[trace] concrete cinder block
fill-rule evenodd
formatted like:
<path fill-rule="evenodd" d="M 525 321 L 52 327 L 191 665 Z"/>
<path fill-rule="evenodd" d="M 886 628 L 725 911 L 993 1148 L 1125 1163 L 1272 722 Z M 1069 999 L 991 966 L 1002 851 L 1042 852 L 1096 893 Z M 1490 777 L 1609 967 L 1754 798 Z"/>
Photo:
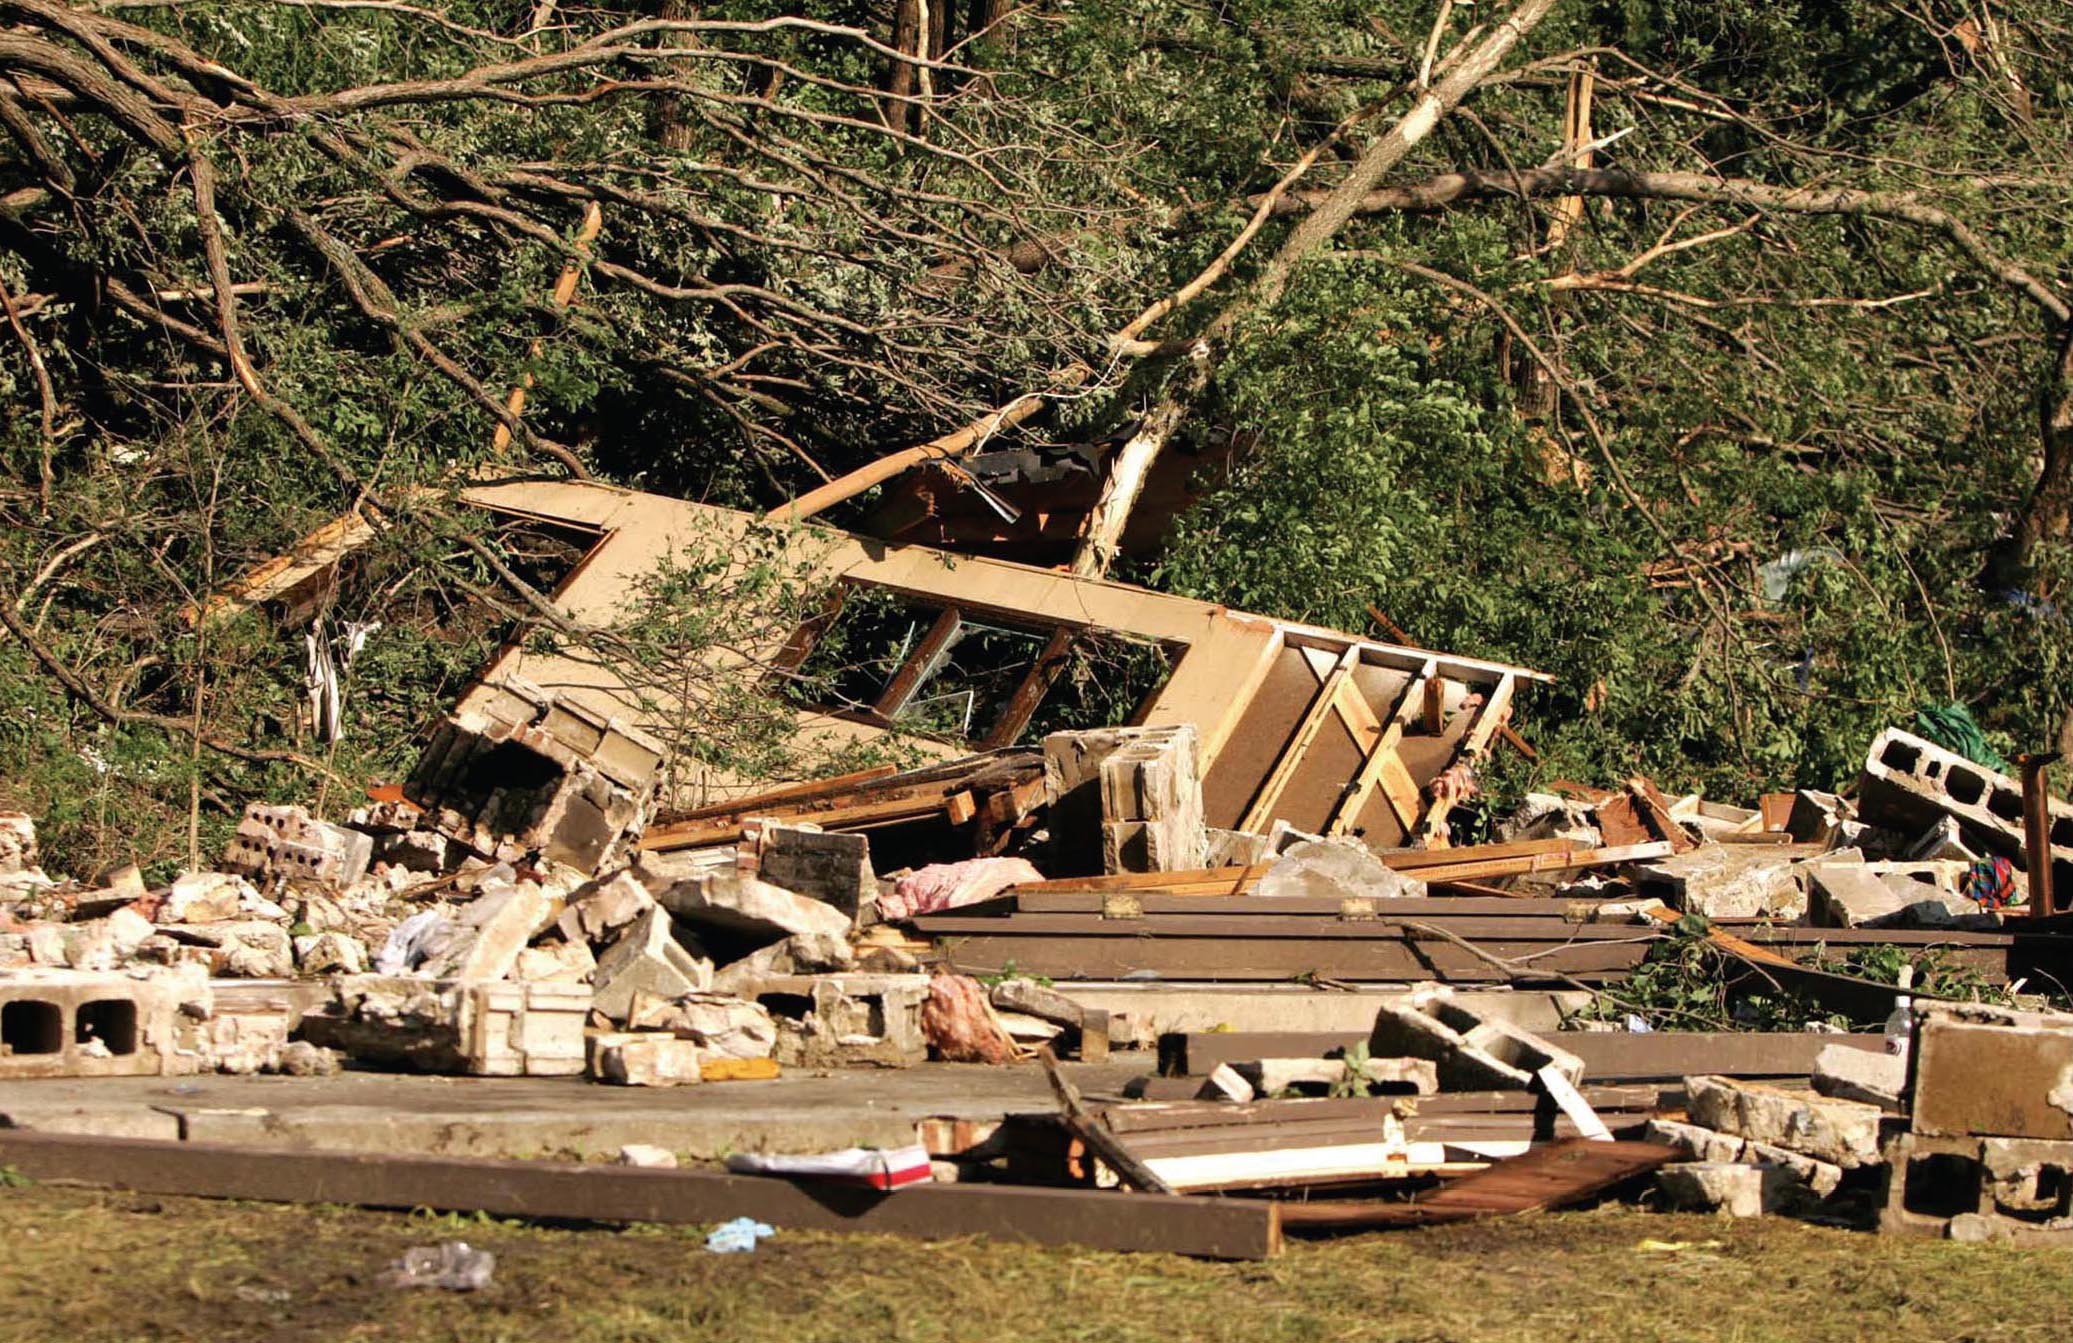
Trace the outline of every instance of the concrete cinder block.
<path fill-rule="evenodd" d="M 847 938 L 818 934 L 805 934 L 791 937 L 763 948 L 718 970 L 710 986 L 713 992 L 747 998 L 757 997 L 765 980 L 796 975 L 830 973 L 850 970 L 857 962 L 856 952 Z"/>
<path fill-rule="evenodd" d="M 26 969 L 0 975 L 0 1079 L 181 1075 L 196 1072 L 203 1062 L 194 1025 L 210 1014 L 211 993 L 206 977 L 198 971 L 161 973 L 149 976 L 54 969 Z"/>
<path fill-rule="evenodd" d="M 610 867 L 647 820 L 666 753 L 660 742 L 627 722 L 515 677 L 476 686 L 438 729 L 403 787 L 407 799 L 424 810 L 424 824 L 487 856 L 514 861 L 533 855 L 589 873 Z"/>
<path fill-rule="evenodd" d="M 1974 1136 L 1942 1136 L 1911 1132 L 1898 1134 L 1886 1148 L 1890 1174 L 1879 1228 L 1886 1233 L 2048 1246 L 2073 1244 L 2073 1143 Z"/>
<path fill-rule="evenodd" d="M 669 915 L 658 906 L 641 915 L 598 958 L 592 977 L 596 1010 L 613 1020 L 623 1020 L 636 993 L 647 992 L 667 999 L 710 988 L 713 978 L 713 962 L 682 945 L 676 938 Z"/>
<path fill-rule="evenodd" d="M 1161 727 L 1103 728 L 1050 734 L 1044 742 L 1046 798 L 1050 805 L 1050 824 L 1062 874 L 1077 854 L 1101 851 L 1108 872 L 1180 870 L 1202 867 L 1208 846 L 1199 773 L 1199 740 L 1191 723 Z"/>
<path fill-rule="evenodd" d="M 1985 1135 L 2073 1142 L 2073 1016 L 2054 1013 L 2031 1013 L 1979 1004 L 1919 1003 L 1915 1006 L 1913 1122 L 1916 1132 L 1935 1135 Z"/>
<path fill-rule="evenodd" d="M 590 1008 L 590 988 L 581 984 L 486 981 L 435 981 L 406 976 L 343 976 L 332 982 L 333 1001 L 321 1011 L 305 1014 L 300 1025 L 306 1039 L 368 1061 L 403 1066 L 416 1071 L 491 1076 L 545 1076 L 581 1074 L 585 1066 L 584 1035 Z"/>
<path fill-rule="evenodd" d="M 273 922 L 246 919 L 195 925 L 162 925 L 158 933 L 191 947 L 205 948 L 211 973 L 220 977 L 262 979 L 292 978 L 295 972 L 292 941 L 285 927 Z"/>
<path fill-rule="evenodd" d="M 1875 1106 L 1712 1076 L 1686 1077 L 1687 1111 L 1691 1122 L 1846 1169 L 1879 1164 L 1880 1108 Z"/>
<path fill-rule="evenodd" d="M 816 827 L 761 821 L 755 846 L 756 871 L 760 879 L 775 886 L 823 902 L 854 918 L 865 899 L 877 895 L 877 882 L 871 864 L 868 838 L 863 834 L 827 833 Z"/>
<path fill-rule="evenodd" d="M 317 820 L 305 808 L 255 803 L 248 805 L 236 831 L 226 848 L 223 863 L 225 870 L 256 879 L 301 881 L 341 888 L 354 884 L 366 873 L 373 854 L 373 837 L 365 833 Z"/>
<path fill-rule="evenodd" d="M 1371 1057 L 1421 1057 L 1437 1063 L 1439 1085 L 1445 1090 L 1536 1089 L 1535 1072 L 1551 1066 L 1573 1084 L 1582 1076 L 1582 1060 L 1507 1021 L 1475 1011 L 1442 986 L 1416 990 L 1403 1001 L 1382 1005 L 1368 1045 Z"/>
<path fill-rule="evenodd" d="M 1970 848 L 2002 854 L 2022 866 L 2024 841 L 2021 783 L 1912 734 L 1889 728 L 1873 741 L 1859 783 L 1859 811 L 1865 821 L 1914 834 L 1947 817 L 1957 822 L 1962 840 Z M 2073 804 L 2051 799 L 2049 831 L 2054 890 L 2073 890 Z"/>
<path fill-rule="evenodd" d="M 786 1067 L 876 1066 L 905 1068 L 927 1061 L 928 1045 L 921 1025 L 921 1010 L 928 994 L 929 976 L 922 974 L 838 974 L 764 984 L 764 1001 L 778 1007 L 779 1039 L 774 1057 Z M 804 999 L 806 1006 L 802 1015 L 783 1015 L 799 1009 L 789 1006 Z"/>

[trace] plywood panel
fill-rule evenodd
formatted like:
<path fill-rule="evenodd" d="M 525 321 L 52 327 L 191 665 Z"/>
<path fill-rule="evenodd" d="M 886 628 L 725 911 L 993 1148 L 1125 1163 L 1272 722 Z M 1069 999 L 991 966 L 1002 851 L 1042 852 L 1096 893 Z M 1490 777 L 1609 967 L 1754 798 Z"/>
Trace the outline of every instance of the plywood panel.
<path fill-rule="evenodd" d="M 1204 780 L 1205 818 L 1212 827 L 1230 828 L 1236 826 L 1258 787 L 1290 739 L 1320 685 L 1299 649 L 1281 649 Z"/>

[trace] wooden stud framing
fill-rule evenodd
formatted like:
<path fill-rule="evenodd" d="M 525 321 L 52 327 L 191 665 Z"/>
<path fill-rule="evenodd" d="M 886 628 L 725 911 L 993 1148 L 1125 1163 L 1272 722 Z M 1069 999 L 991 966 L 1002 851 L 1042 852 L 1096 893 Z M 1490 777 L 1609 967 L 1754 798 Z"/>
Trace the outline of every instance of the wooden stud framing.
<path fill-rule="evenodd" d="M 1353 687 L 1352 674 L 1360 659 L 1360 646 L 1347 647 L 1326 674 L 1290 741 L 1276 760 L 1237 828 L 1246 831 L 1259 831 L 1270 821 L 1284 791 L 1325 723 L 1340 707 L 1348 689 Z"/>
<path fill-rule="evenodd" d="M 1513 674 L 1505 673 L 1487 694 L 1449 763 L 1480 760 L 1487 753 L 1493 737 L 1506 720 L 1517 682 Z M 1432 840 L 1445 819 L 1446 809 L 1436 799 L 1428 802 L 1416 828 L 1415 838 Z"/>
<path fill-rule="evenodd" d="M 1372 742 L 1360 768 L 1338 804 L 1326 828 L 1326 835 L 1344 835 L 1354 824 L 1378 785 L 1382 787 L 1408 836 L 1419 821 L 1415 811 L 1417 788 L 1413 782 L 1409 800 L 1402 797 L 1402 785 L 1409 777 L 1396 753 L 1413 709 L 1422 702 L 1429 707 L 1432 688 L 1440 686 L 1437 661 L 1431 659 L 1406 685 L 1389 719 Z"/>

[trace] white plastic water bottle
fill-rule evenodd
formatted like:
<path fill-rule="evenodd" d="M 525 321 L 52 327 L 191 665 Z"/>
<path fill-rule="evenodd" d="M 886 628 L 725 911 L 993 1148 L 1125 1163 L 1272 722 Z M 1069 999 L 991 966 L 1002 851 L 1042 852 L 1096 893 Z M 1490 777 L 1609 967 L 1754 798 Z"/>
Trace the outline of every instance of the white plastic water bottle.
<path fill-rule="evenodd" d="M 1912 1030 L 1911 1007 L 1911 995 L 1904 990 L 1911 989 L 1915 968 L 1911 964 L 1902 966 L 1896 983 L 1903 992 L 1896 995 L 1894 1009 L 1884 1024 L 1884 1047 L 1886 1053 L 1905 1060 L 1909 1054 Z"/>

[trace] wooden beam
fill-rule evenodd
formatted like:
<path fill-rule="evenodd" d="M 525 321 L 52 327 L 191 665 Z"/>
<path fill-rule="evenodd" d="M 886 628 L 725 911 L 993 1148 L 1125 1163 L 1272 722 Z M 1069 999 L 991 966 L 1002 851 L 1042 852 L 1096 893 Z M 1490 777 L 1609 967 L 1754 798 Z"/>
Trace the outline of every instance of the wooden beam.
<path fill-rule="evenodd" d="M 1437 661 L 1431 660 L 1406 684 L 1381 732 L 1374 738 L 1358 771 L 1334 810 L 1324 833 L 1334 836 L 1345 834 L 1359 817 L 1376 787 L 1382 784 L 1393 760 L 1406 779 L 1408 775 L 1396 753 L 1412 712 L 1420 704 L 1431 687 L 1439 685 Z M 1387 794 L 1408 836 L 1415 825 L 1417 816 L 1404 814 L 1400 786 L 1390 788 Z"/>
<path fill-rule="evenodd" d="M 1338 703 L 1352 683 L 1352 671 L 1359 661 L 1360 651 L 1358 645 L 1349 647 L 1340 655 L 1322 681 L 1303 717 L 1236 828 L 1243 831 L 1258 831 L 1271 821 L 1282 794 L 1326 721 L 1337 711 Z"/>
<path fill-rule="evenodd" d="M 1053 630 L 1044 647 L 981 744 L 981 749 L 999 749 L 1011 745 L 1027 725 L 1035 711 L 1066 664 L 1077 632 L 1070 627 L 1061 626 Z"/>
<path fill-rule="evenodd" d="M 919 688 L 937 668 L 960 631 L 963 618 L 956 607 L 946 607 L 895 674 L 874 706 L 874 712 L 887 721 L 896 719 Z"/>
<path fill-rule="evenodd" d="M 420 1208 L 555 1220 L 705 1224 L 747 1216 L 787 1229 L 898 1234 L 930 1239 L 983 1235 L 1014 1241 L 1231 1259 L 1268 1259 L 1280 1250 L 1278 1207 L 1262 1202 L 1103 1191 L 979 1185 L 921 1184 L 890 1193 L 834 1183 L 607 1165 L 331 1152 L 0 1130 L 0 1164 L 35 1180 L 65 1180 L 155 1194 L 412 1210 Z"/>

